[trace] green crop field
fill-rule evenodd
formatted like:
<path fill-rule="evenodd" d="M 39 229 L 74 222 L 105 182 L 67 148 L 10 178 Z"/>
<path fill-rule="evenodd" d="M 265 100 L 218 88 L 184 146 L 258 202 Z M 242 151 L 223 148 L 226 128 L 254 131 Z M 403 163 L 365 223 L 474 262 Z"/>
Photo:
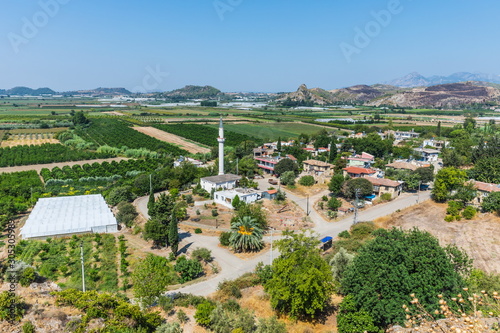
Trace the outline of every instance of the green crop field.
<path fill-rule="evenodd" d="M 298 123 L 275 122 L 273 123 L 243 124 L 225 124 L 223 128 L 238 133 L 250 135 L 262 139 L 276 140 L 280 138 L 284 140 L 291 138 L 295 138 L 302 133 L 309 135 L 318 133 L 321 129 L 321 127 L 313 125 Z M 210 125 L 208 126 L 218 127 L 218 125 Z"/>

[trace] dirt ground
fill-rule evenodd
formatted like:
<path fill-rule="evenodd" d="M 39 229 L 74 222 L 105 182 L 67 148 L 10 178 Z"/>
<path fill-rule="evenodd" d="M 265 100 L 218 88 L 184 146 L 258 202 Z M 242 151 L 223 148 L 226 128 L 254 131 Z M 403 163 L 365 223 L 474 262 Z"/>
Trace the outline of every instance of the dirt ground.
<path fill-rule="evenodd" d="M 133 129 L 162 141 L 177 145 L 193 154 L 198 153 L 206 153 L 211 152 L 209 148 L 202 147 L 194 143 L 187 141 L 183 138 L 176 135 L 165 132 L 152 127 L 133 127 Z"/>
<path fill-rule="evenodd" d="M 0 146 L 3 147 L 12 147 L 22 145 L 41 145 L 45 143 L 50 143 L 55 144 L 60 143 L 59 140 L 55 139 L 22 139 L 18 140 L 6 140 L 2 141 Z"/>
<path fill-rule="evenodd" d="M 380 218 L 374 221 L 379 226 L 384 228 L 399 227 L 406 229 L 417 227 L 422 230 L 426 230 L 438 238 L 441 245 L 454 244 L 465 250 L 474 261 L 474 266 L 489 273 L 500 273 L 500 217 L 492 214 L 479 214 L 472 220 L 465 220 L 450 222 L 445 222 L 444 218 L 446 214 L 446 204 L 439 204 L 429 200 L 419 205 L 413 206 L 400 212 L 394 213 L 387 217 Z"/>
<path fill-rule="evenodd" d="M 44 164 L 28 165 L 22 166 L 4 167 L 0 168 L 0 173 L 6 173 L 22 171 L 35 170 L 39 172 L 44 168 L 53 169 L 51 168 L 57 167 L 61 168 L 65 166 L 82 165 L 87 163 L 90 164 L 95 163 L 93 162 L 101 163 L 105 161 L 109 162 L 114 161 L 118 162 L 122 160 L 126 160 L 129 158 L 117 157 L 118 158 L 98 159 L 89 160 L 75 161 L 63 162 Z"/>

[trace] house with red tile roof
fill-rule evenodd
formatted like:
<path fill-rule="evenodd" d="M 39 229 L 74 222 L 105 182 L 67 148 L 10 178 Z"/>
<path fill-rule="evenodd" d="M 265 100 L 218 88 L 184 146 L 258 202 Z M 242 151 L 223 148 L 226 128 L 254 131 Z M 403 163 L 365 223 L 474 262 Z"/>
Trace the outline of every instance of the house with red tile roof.
<path fill-rule="evenodd" d="M 487 183 L 473 180 L 470 180 L 469 183 L 472 183 L 476 189 L 477 190 L 476 194 L 476 198 L 473 200 L 473 204 L 478 206 L 481 205 L 482 201 L 491 193 L 496 192 L 500 192 L 500 184 Z"/>
<path fill-rule="evenodd" d="M 348 176 L 352 178 L 364 177 L 371 176 L 375 175 L 377 173 L 375 170 L 367 168 L 358 167 L 352 166 L 348 166 L 350 167 L 343 168 L 344 173 L 343 171 L 344 176 Z"/>
<path fill-rule="evenodd" d="M 392 199 L 400 195 L 402 191 L 402 182 L 395 181 L 388 179 L 384 178 L 370 177 L 364 177 L 371 182 L 373 186 L 373 193 L 379 196 L 385 193 L 390 193 Z"/>

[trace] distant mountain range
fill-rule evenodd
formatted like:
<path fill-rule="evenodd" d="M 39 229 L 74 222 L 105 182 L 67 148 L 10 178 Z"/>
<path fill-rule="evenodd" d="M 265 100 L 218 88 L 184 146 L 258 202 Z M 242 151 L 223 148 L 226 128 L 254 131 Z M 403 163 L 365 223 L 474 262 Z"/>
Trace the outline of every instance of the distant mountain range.
<path fill-rule="evenodd" d="M 303 84 L 294 92 L 282 95 L 276 100 L 284 106 L 298 106 L 331 105 L 342 103 L 358 103 L 373 106 L 380 106 L 389 105 L 403 107 L 457 108 L 464 105 L 479 104 L 485 104 L 491 102 L 500 102 L 500 90 L 492 83 L 469 81 L 469 82 L 441 84 L 427 87 L 407 88 L 402 88 L 395 86 L 378 84 L 370 86 L 364 85 L 358 85 L 341 89 L 329 90 L 318 88 L 309 89 Z"/>
<path fill-rule="evenodd" d="M 129 95 L 133 93 L 124 88 L 100 88 L 89 90 L 84 90 L 61 92 L 57 92 L 49 88 L 42 88 L 34 89 L 26 87 L 21 86 L 8 89 L 0 89 L 0 95 L 32 96 L 57 95 L 73 96 L 76 95 L 100 96 L 121 95 Z"/>
<path fill-rule="evenodd" d="M 435 76 L 425 77 L 420 74 L 416 72 L 414 72 L 407 75 L 397 79 L 385 83 L 397 87 L 417 87 L 428 86 L 451 83 L 456 83 L 470 81 L 476 81 L 487 82 L 491 83 L 500 84 L 500 75 L 479 73 L 459 72 L 452 74 L 448 76 Z"/>

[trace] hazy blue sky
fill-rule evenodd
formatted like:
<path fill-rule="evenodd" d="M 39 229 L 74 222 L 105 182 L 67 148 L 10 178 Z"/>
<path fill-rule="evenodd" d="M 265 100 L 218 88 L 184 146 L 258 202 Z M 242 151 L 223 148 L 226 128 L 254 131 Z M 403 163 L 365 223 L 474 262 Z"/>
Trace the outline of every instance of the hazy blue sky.
<path fill-rule="evenodd" d="M 32 87 L 50 87 L 56 90 L 89 89 L 99 87 L 124 87 L 129 89 L 170 90 L 189 84 L 212 85 L 224 91 L 292 91 L 302 84 L 329 89 L 364 83 L 369 84 L 386 81 L 417 71 L 424 75 L 447 75 L 459 71 L 479 72 L 500 74 L 499 48 L 500 30 L 500 1 L 444 0 L 434 1 L 402 0 L 325 0 L 301 1 L 287 0 L 159 0 L 137 1 L 95 0 L 45 0 L 37 1 L 3 0 L 0 15 L 0 89 L 21 85 Z M 160 70 L 155 76 L 149 73 Z"/>

